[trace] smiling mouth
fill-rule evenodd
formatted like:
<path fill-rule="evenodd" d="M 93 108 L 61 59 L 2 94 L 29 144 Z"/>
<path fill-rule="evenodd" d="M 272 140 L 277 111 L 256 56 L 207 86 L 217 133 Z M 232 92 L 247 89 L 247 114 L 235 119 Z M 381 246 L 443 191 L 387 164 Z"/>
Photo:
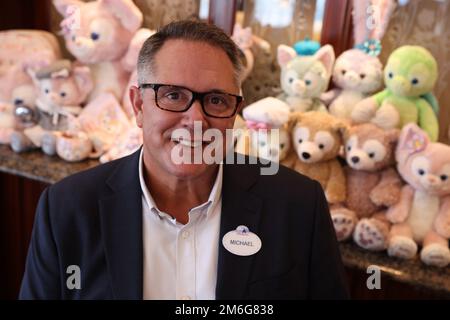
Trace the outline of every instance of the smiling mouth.
<path fill-rule="evenodd" d="M 178 139 L 172 139 L 172 140 L 174 143 L 179 144 L 186 147 L 195 148 L 199 147 L 205 144 L 207 144 L 207 142 L 200 140 L 189 140 L 180 138 Z"/>

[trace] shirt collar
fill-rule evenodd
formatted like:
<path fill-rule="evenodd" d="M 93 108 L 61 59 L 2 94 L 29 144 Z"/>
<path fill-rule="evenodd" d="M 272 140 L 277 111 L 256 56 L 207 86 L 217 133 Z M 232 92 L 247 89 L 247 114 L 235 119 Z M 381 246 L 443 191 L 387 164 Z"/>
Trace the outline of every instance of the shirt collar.
<path fill-rule="evenodd" d="M 222 191 L 223 169 L 223 162 L 219 163 L 219 168 L 214 184 L 207 201 L 204 203 L 196 207 L 191 209 L 189 213 L 195 210 L 200 209 L 207 209 L 205 210 L 199 210 L 202 212 L 206 212 L 206 216 L 208 217 L 217 210 L 214 210 L 219 203 L 220 203 Z M 139 162 L 139 178 L 141 190 L 145 201 L 149 209 L 153 212 L 157 214 L 162 218 L 167 218 L 172 221 L 174 220 L 171 216 L 163 212 L 158 209 L 152 196 L 145 182 L 144 175 L 143 150 L 143 146 L 140 151 Z"/>

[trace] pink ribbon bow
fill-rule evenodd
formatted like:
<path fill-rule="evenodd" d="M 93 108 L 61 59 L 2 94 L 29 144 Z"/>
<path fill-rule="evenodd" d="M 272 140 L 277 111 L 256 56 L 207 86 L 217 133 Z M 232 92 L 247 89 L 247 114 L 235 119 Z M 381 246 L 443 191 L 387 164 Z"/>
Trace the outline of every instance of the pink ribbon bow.
<path fill-rule="evenodd" d="M 246 120 L 246 125 L 248 129 L 255 130 L 265 129 L 269 129 L 271 128 L 270 124 L 267 123 L 254 121 L 250 120 Z"/>

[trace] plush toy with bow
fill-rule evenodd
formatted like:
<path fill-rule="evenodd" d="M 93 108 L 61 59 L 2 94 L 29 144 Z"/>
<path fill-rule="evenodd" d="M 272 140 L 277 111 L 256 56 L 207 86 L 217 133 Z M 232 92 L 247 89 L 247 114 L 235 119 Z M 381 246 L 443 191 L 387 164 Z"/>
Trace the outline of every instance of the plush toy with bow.
<path fill-rule="evenodd" d="M 142 23 L 143 17 L 141 12 L 132 0 L 100 0 L 89 2 L 85 2 L 77 0 L 53 0 L 56 9 L 64 18 L 61 24 L 62 33 L 65 40 L 67 49 L 83 64 L 89 65 L 94 81 L 94 88 L 87 101 L 91 101 L 102 93 L 108 92 L 113 94 L 120 102 L 130 75 L 124 68 L 121 60 L 125 54 L 132 39 Z"/>
<path fill-rule="evenodd" d="M 365 98 L 375 93 L 382 87 L 383 81 L 383 71 L 381 63 L 377 56 L 381 53 L 381 40 L 387 28 L 391 16 L 396 6 L 395 0 L 359 0 L 353 2 L 353 17 L 355 48 L 343 52 L 336 60 L 332 78 L 335 88 L 322 95 L 322 98 L 329 107 L 329 112 L 333 115 L 340 118 L 351 120 L 351 113 L 356 104 Z"/>
<path fill-rule="evenodd" d="M 390 256 L 408 259 L 413 258 L 418 250 L 418 245 L 422 246 L 420 257 L 425 264 L 440 267 L 446 267 L 450 262 L 450 253 L 448 240 L 450 239 L 450 146 L 439 143 L 432 143 L 427 133 L 414 124 L 408 124 L 403 128 L 396 152 L 397 167 L 400 174 L 407 183 L 402 189 L 400 201 L 388 210 L 387 217 L 393 224 L 391 229 L 388 250 Z"/>
<path fill-rule="evenodd" d="M 289 117 L 289 107 L 281 100 L 271 97 L 267 97 L 251 104 L 243 109 L 243 116 L 247 129 L 245 133 L 241 135 L 236 148 L 237 152 L 263 158 L 282 163 L 286 158 L 290 149 L 290 135 L 287 128 Z"/>
<path fill-rule="evenodd" d="M 277 97 L 284 101 L 289 105 L 292 112 L 297 111 L 305 112 L 306 111 L 317 111 L 328 112 L 320 97 L 327 89 L 335 58 L 334 51 L 331 45 L 326 45 L 321 48 L 312 56 L 299 56 L 294 48 L 284 45 L 278 46 L 277 58 L 278 62 L 281 67 L 281 87 L 284 92 Z"/>

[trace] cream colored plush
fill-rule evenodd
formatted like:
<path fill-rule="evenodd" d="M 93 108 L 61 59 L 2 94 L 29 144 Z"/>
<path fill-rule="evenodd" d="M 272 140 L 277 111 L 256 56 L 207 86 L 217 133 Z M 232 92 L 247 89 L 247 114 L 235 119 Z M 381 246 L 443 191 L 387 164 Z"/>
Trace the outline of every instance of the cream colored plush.
<path fill-rule="evenodd" d="M 291 114 L 290 123 L 291 133 L 293 148 L 295 152 L 290 155 L 288 159 L 294 158 L 291 168 L 319 182 L 324 190 L 327 200 L 331 204 L 337 204 L 343 202 L 346 196 L 346 186 L 345 177 L 342 166 L 337 159 L 342 143 L 342 138 L 341 131 L 345 126 L 344 122 L 326 113 L 318 111 L 309 111 L 311 112 L 299 113 L 301 112 Z"/>

